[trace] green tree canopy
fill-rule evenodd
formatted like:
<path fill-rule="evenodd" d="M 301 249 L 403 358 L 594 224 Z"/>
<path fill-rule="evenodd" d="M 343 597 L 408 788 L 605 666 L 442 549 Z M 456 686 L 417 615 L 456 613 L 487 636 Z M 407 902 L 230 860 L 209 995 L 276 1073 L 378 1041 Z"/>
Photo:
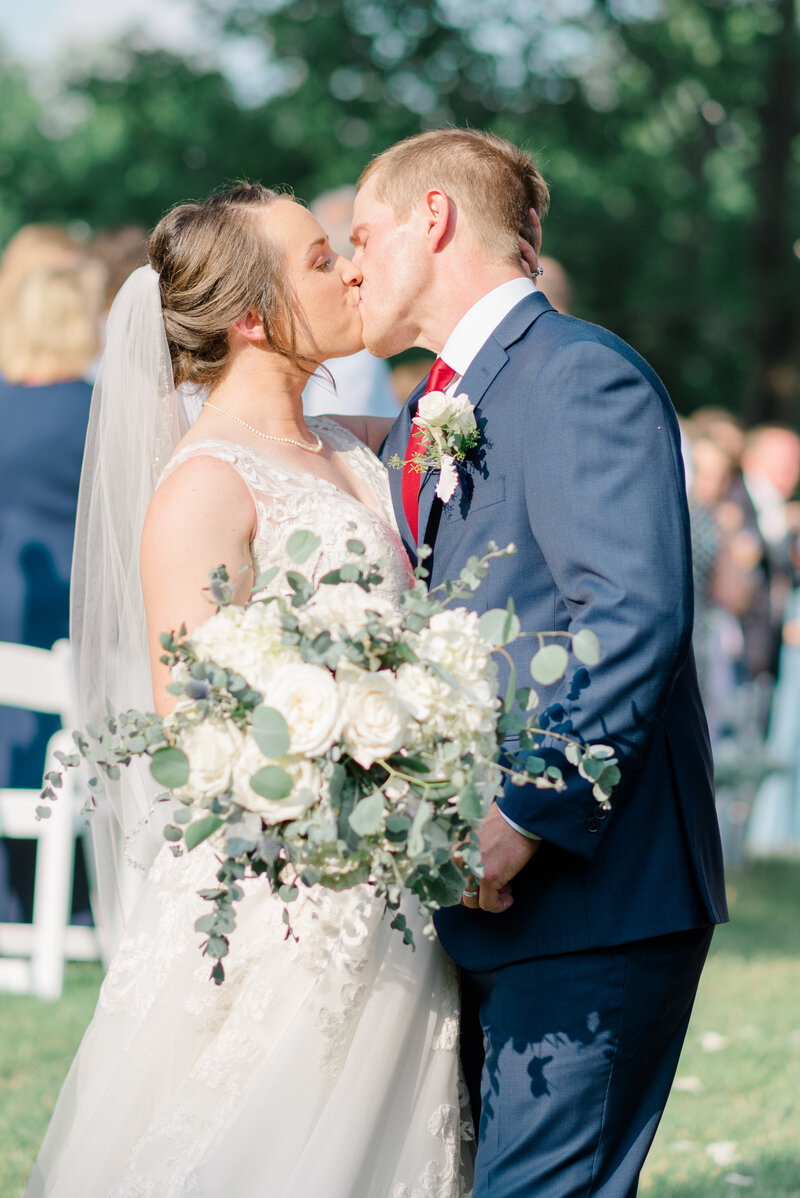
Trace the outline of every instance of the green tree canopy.
<path fill-rule="evenodd" d="M 551 185 L 552 205 L 545 227 L 545 250 L 561 260 L 573 280 L 577 313 L 615 329 L 649 358 L 665 379 L 680 410 L 720 403 L 753 419 L 798 419 L 800 398 L 800 139 L 798 133 L 800 41 L 793 0 L 413 0 L 402 4 L 364 0 L 198 0 L 198 13 L 221 47 L 256 46 L 268 64 L 260 97 L 244 75 L 128 42 L 104 59 L 70 66 L 57 104 L 44 102 L 18 67 L 2 72 L 0 102 L 10 118 L 0 127 L 0 237 L 27 220 L 86 220 L 93 228 L 135 221 L 151 225 L 172 202 L 205 195 L 224 181 L 244 176 L 291 186 L 304 198 L 355 178 L 370 157 L 401 137 L 449 122 L 491 128 L 530 149 Z"/>

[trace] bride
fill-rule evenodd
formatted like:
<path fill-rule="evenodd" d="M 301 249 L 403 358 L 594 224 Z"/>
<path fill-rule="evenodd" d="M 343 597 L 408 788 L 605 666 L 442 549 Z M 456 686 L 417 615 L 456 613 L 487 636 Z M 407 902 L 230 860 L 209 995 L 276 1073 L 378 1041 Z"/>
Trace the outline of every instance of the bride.
<path fill-rule="evenodd" d="M 418 932 L 413 954 L 393 931 L 367 886 L 336 894 L 311 889 L 293 907 L 294 940 L 286 939 L 281 907 L 261 878 L 248 881 L 223 985 L 213 986 L 193 925 L 206 906 L 197 891 L 214 883 L 217 862 L 206 844 L 176 859 L 160 837 L 147 779 L 128 770 L 97 812 L 98 833 L 113 847 L 112 810 L 125 832 L 124 853 L 112 871 L 120 906 L 130 906 L 130 860 L 148 871 L 105 978 L 96 1011 L 66 1081 L 26 1192 L 27 1198 L 222 1198 L 455 1198 L 468 1193 L 458 1067 L 456 982 L 442 950 Z M 161 221 L 150 240 L 150 264 L 131 275 L 112 309 L 104 367 L 95 394 L 82 490 L 75 572 L 75 629 L 84 719 L 134 705 L 171 709 L 158 633 L 200 623 L 209 616 L 208 571 L 224 562 L 241 603 L 259 572 L 288 564 L 285 547 L 293 528 L 313 528 L 322 542 L 303 570 L 314 579 L 342 563 L 354 535 L 387 564 L 381 589 L 398 598 L 411 572 L 396 530 L 385 470 L 362 440 L 386 431 L 363 422 L 303 417 L 301 391 L 316 363 L 360 349 L 359 272 L 332 252 L 320 226 L 299 202 L 256 185 L 240 185 L 199 204 L 180 205 Z M 209 396 L 189 428 L 176 387 L 185 383 Z"/>

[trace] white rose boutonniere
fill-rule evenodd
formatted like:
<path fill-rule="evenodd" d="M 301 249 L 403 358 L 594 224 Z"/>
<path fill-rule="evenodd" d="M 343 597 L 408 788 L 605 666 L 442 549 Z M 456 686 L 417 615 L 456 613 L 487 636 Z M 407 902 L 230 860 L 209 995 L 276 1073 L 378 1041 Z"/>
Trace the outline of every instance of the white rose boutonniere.
<path fill-rule="evenodd" d="M 432 391 L 420 397 L 417 414 L 411 422 L 424 433 L 423 447 L 406 462 L 396 454 L 390 459 L 389 466 L 401 469 L 407 464 L 421 473 L 429 468 L 438 466 L 440 474 L 436 489 L 436 496 L 446 503 L 453 496 L 458 482 L 457 463 L 463 462 L 469 452 L 480 442 L 473 406 L 464 392 L 451 397 L 440 391 Z"/>

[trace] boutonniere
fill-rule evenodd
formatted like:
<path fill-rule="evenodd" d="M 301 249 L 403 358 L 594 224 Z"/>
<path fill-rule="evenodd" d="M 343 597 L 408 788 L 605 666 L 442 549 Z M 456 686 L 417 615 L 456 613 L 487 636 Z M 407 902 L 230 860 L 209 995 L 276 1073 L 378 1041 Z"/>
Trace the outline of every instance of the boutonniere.
<path fill-rule="evenodd" d="M 412 422 L 423 435 L 420 447 L 407 461 L 394 454 L 389 462 L 390 467 L 402 469 L 406 465 L 420 473 L 432 467 L 439 467 L 440 473 L 436 489 L 436 496 L 446 503 L 452 497 L 458 482 L 457 463 L 463 462 L 471 450 L 478 444 L 480 436 L 474 414 L 474 408 L 465 393 L 447 397 L 443 391 L 432 391 L 420 397 L 417 413 Z"/>

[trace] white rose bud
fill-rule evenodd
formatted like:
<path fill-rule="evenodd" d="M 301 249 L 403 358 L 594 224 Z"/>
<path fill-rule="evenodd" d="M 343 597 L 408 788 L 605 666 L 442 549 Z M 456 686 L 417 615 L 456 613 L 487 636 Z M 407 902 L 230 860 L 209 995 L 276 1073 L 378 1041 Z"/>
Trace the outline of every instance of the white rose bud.
<path fill-rule="evenodd" d="M 322 756 L 339 737 L 342 723 L 342 704 L 336 681 L 327 669 L 305 663 L 286 665 L 278 670 L 270 681 L 264 702 L 280 711 L 289 727 L 292 753 L 311 757 Z"/>
<path fill-rule="evenodd" d="M 407 707 L 401 699 L 393 675 L 386 670 L 366 675 L 346 688 L 344 741 L 348 752 L 363 767 L 370 768 L 376 760 L 387 757 L 401 747 L 409 714 Z"/>
<path fill-rule="evenodd" d="M 421 397 L 418 404 L 417 414 L 430 428 L 437 428 L 446 424 L 452 413 L 451 400 L 441 391 L 431 391 Z"/>

